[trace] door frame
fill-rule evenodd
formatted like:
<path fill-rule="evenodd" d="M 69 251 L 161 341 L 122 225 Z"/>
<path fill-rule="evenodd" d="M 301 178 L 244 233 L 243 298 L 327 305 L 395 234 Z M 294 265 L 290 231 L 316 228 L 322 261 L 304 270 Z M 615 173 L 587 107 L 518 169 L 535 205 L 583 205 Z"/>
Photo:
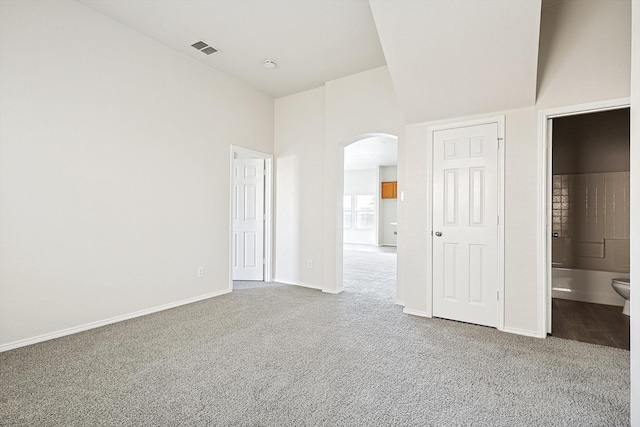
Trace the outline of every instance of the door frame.
<path fill-rule="evenodd" d="M 399 141 L 399 137 L 395 134 L 383 132 L 370 132 L 356 135 L 340 142 L 335 149 L 336 168 L 335 173 L 335 181 L 328 184 L 330 190 L 333 186 L 333 194 L 335 198 L 336 208 L 333 214 L 335 219 L 335 240 L 327 244 L 325 239 L 325 260 L 332 258 L 335 260 L 333 264 L 329 261 L 325 261 L 323 269 L 323 274 L 325 277 L 322 288 L 322 292 L 332 294 L 338 294 L 344 291 L 343 281 L 344 235 L 343 221 L 344 217 L 343 208 L 344 184 L 344 156 L 345 148 L 350 145 L 361 140 L 376 137 L 390 137 Z M 399 288 L 401 285 L 398 279 L 398 273 L 396 273 L 396 279 L 395 300 L 398 305 L 397 297 L 400 293 Z M 398 176 L 400 176 L 401 164 L 398 156 Z M 335 282 L 326 279 L 331 277 L 335 277 Z M 325 221 L 325 228 L 327 224 L 327 218 L 326 215 L 323 221 Z M 398 153 L 400 146 L 398 143 Z M 377 193 L 379 197 L 379 187 Z"/>
<path fill-rule="evenodd" d="M 428 307 L 427 317 L 433 317 L 433 249 L 434 239 L 433 210 L 434 206 L 433 199 L 433 178 L 434 164 L 433 149 L 434 133 L 438 131 L 496 123 L 498 128 L 497 176 L 498 222 L 498 248 L 497 252 L 498 272 L 498 309 L 496 326 L 497 330 L 504 330 L 504 302 L 505 288 L 504 255 L 505 251 L 504 246 L 504 198 L 505 185 L 504 181 L 505 159 L 505 145 L 506 141 L 505 130 L 505 115 L 490 117 L 472 120 L 451 122 L 444 124 L 429 126 L 427 132 L 427 151 L 430 158 L 427 162 L 429 169 L 428 175 L 430 180 L 429 187 L 429 214 L 428 223 L 430 227 L 428 231 L 428 255 L 427 264 L 428 272 L 427 295 Z"/>
<path fill-rule="evenodd" d="M 229 254 L 229 292 L 233 291 L 232 243 L 233 235 L 233 162 L 236 154 L 247 156 L 251 156 L 251 158 L 262 159 L 265 161 L 265 177 L 264 200 L 265 209 L 264 232 L 264 271 L 263 282 L 270 282 L 273 278 L 273 221 L 274 217 L 273 212 L 273 196 L 274 192 L 273 179 L 273 155 L 257 151 L 234 145 L 230 145 L 229 180 L 229 238 L 228 242 Z"/>
<path fill-rule="evenodd" d="M 552 207 L 551 203 L 552 191 L 552 142 L 549 134 L 550 128 L 548 124 L 550 119 L 606 111 L 629 108 L 631 103 L 629 97 L 621 98 L 542 110 L 539 112 L 538 125 L 538 174 L 539 178 L 538 185 L 538 210 L 537 214 L 538 220 L 538 280 L 539 302 L 538 306 L 539 320 L 537 336 L 544 339 L 551 332 L 552 320 L 551 300 L 552 296 L 552 275 L 551 252 L 552 239 L 551 235 Z"/>

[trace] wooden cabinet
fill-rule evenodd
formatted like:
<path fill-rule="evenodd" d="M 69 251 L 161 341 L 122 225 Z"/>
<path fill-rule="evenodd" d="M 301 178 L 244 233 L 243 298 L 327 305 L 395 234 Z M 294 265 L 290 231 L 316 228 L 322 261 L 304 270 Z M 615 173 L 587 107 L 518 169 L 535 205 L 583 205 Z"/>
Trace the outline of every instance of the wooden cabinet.
<path fill-rule="evenodd" d="M 382 182 L 381 185 L 381 198 L 384 199 L 392 199 L 397 198 L 397 181 L 394 181 L 390 182 Z"/>

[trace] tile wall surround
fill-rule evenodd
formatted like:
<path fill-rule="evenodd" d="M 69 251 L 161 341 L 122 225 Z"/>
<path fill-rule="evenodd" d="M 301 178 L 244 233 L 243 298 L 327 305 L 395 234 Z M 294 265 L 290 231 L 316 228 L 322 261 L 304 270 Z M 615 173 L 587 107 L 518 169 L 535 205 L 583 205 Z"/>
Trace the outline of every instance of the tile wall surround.
<path fill-rule="evenodd" d="M 629 272 L 629 183 L 630 173 L 626 172 L 614 172 L 553 175 L 552 202 L 552 231 L 554 235 L 552 242 L 552 258 L 554 266 L 559 267 L 592 270 Z"/>

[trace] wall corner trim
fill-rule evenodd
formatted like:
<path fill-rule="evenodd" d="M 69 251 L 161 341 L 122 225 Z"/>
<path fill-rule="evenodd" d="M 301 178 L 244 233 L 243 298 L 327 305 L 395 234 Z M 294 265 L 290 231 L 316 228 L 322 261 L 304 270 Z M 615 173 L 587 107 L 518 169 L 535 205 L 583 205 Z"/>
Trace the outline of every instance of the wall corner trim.
<path fill-rule="evenodd" d="M 142 316 L 196 302 L 230 293 L 228 289 L 214 292 L 173 302 L 109 318 L 77 326 L 24 339 L 7 343 L 0 346 L 0 353 L 22 347 L 42 342 L 96 328 Z"/>
<path fill-rule="evenodd" d="M 296 286 L 301 287 L 317 290 L 321 290 L 322 288 L 318 285 L 308 283 L 300 282 L 289 281 L 285 280 L 281 280 L 276 278 L 274 281 L 276 283 L 280 283 L 286 285 Z"/>
<path fill-rule="evenodd" d="M 536 338 L 542 338 L 542 339 L 546 338 L 546 333 L 541 334 L 539 331 L 532 331 L 516 328 L 509 327 L 505 327 L 501 329 L 499 329 L 503 332 L 519 335 L 531 337 Z"/>
<path fill-rule="evenodd" d="M 333 294 L 339 294 L 343 292 L 344 290 L 344 288 L 339 288 L 341 289 L 322 289 L 323 294 L 324 293 Z"/>
<path fill-rule="evenodd" d="M 405 307 L 403 310 L 404 315 L 405 314 L 422 317 L 429 318 L 433 318 L 430 314 L 425 311 L 410 309 Z"/>

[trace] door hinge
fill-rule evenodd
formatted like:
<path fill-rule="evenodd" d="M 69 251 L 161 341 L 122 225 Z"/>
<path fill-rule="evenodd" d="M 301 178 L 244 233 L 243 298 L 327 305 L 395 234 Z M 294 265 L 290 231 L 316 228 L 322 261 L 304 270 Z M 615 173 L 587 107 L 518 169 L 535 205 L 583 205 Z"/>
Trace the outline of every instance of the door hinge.
<path fill-rule="evenodd" d="M 497 291 L 496 298 L 497 296 L 497 301 L 499 301 L 499 291 Z"/>
<path fill-rule="evenodd" d="M 500 223 L 500 218 L 498 214 L 497 219 L 497 225 L 501 224 Z"/>
<path fill-rule="evenodd" d="M 262 261 L 263 265 L 267 264 L 266 263 L 266 259 L 264 257 Z"/>

